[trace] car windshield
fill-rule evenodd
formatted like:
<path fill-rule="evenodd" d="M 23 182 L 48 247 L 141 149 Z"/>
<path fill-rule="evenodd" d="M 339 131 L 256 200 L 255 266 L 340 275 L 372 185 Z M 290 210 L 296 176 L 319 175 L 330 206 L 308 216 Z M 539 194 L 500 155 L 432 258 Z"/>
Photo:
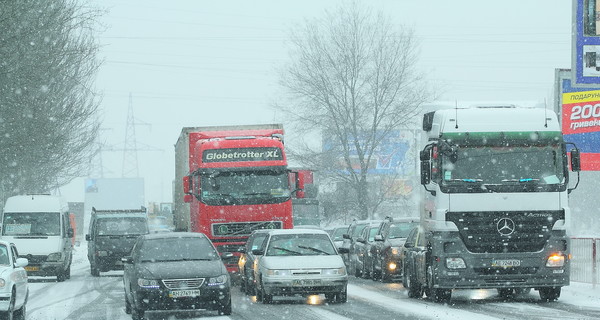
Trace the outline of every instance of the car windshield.
<path fill-rule="evenodd" d="M 146 218 L 118 217 L 114 217 L 112 218 L 106 218 L 98 219 L 96 229 L 98 235 L 139 235 L 148 233 L 148 226 Z"/>
<path fill-rule="evenodd" d="M 328 235 L 324 234 L 297 234 L 289 235 L 273 235 L 270 240 L 266 253 L 267 256 L 279 256 L 302 255 L 333 255 L 337 253 Z"/>
<path fill-rule="evenodd" d="M 334 229 L 331 238 L 335 241 L 343 240 L 343 233 L 344 235 L 347 231 L 347 227 L 342 227 L 344 228 L 338 228 Z"/>
<path fill-rule="evenodd" d="M 146 239 L 140 247 L 138 260 L 142 262 L 189 261 L 212 260 L 218 259 L 219 255 L 207 238 L 183 238 L 170 238 Z"/>
<path fill-rule="evenodd" d="M 411 230 L 418 225 L 418 222 L 413 222 L 409 223 L 395 223 L 390 226 L 388 238 L 390 239 L 403 238 L 407 238 Z"/>
<path fill-rule="evenodd" d="M 60 235 L 60 213 L 56 212 L 36 212 L 32 213 L 26 212 L 5 212 L 4 217 L 2 235 L 23 235 L 56 236 Z"/>

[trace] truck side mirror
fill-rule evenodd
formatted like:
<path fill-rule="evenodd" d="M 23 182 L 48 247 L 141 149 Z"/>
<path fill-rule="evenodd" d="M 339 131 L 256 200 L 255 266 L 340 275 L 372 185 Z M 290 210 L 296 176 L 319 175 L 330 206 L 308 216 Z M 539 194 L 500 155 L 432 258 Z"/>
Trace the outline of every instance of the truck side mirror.
<path fill-rule="evenodd" d="M 431 169 L 429 160 L 421 160 L 421 184 L 424 185 L 428 185 L 431 181 Z"/>
<path fill-rule="evenodd" d="M 182 180 L 183 180 L 183 193 L 186 194 L 191 194 L 192 187 L 192 183 L 191 176 L 184 176 Z"/>
<path fill-rule="evenodd" d="M 575 172 L 581 171 L 581 164 L 580 153 L 579 149 L 572 149 L 570 153 L 571 170 Z"/>

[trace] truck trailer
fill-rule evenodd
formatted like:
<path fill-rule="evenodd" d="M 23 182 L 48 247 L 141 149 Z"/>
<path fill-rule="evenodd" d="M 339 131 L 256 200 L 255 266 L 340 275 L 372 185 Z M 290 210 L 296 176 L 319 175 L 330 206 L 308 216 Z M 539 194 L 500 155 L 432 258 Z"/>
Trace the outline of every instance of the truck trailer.
<path fill-rule="evenodd" d="M 175 173 L 178 184 L 174 188 L 173 208 L 174 212 L 174 224 L 177 231 L 201 232 L 207 235 L 221 253 L 232 252 L 233 256 L 222 260 L 235 281 L 238 274 L 239 249 L 244 245 L 249 235 L 256 229 L 289 229 L 293 227 L 292 203 L 292 194 L 302 198 L 303 181 L 301 176 L 293 173 L 289 170 L 283 142 L 284 129 L 281 124 L 199 127 L 184 127 L 175 145 Z"/>
<path fill-rule="evenodd" d="M 421 226 L 424 242 L 422 255 L 412 260 L 409 290 L 414 298 L 424 293 L 437 301 L 449 300 L 453 289 L 497 289 L 500 296 L 506 297 L 533 289 L 538 290 L 542 301 L 558 300 L 562 287 L 569 285 L 570 257 L 568 226 L 571 213 L 568 202 L 568 195 L 577 185 L 579 177 L 569 185 L 570 171 L 578 172 L 580 168 L 579 152 L 575 145 L 564 141 L 557 116 L 552 110 L 508 106 L 504 107 L 480 107 L 447 109 L 426 113 L 423 118 L 423 133 L 427 140 L 420 154 L 422 194 L 420 207 Z"/>

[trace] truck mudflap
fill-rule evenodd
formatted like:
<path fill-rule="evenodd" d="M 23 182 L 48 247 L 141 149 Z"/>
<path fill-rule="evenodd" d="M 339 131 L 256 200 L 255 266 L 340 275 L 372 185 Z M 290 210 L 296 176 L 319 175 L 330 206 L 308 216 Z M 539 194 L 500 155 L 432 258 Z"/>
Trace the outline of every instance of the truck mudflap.
<path fill-rule="evenodd" d="M 542 251 L 536 252 L 473 253 L 468 251 L 457 236 L 451 236 L 439 241 L 432 246 L 430 261 L 426 271 L 427 283 L 431 282 L 433 288 L 448 289 L 522 288 L 560 287 L 570 285 L 570 257 L 566 240 L 562 237 L 551 237 Z"/>

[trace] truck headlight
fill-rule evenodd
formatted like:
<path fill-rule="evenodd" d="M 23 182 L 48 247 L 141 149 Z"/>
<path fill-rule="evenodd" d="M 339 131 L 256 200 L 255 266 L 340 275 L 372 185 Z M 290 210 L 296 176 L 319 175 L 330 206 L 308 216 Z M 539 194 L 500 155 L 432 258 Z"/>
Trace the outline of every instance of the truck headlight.
<path fill-rule="evenodd" d="M 291 274 L 291 270 L 285 269 L 268 269 L 267 271 L 267 275 L 272 276 L 290 276 Z"/>
<path fill-rule="evenodd" d="M 346 269 L 343 267 L 339 268 L 335 268 L 331 269 L 331 268 L 326 269 L 322 269 L 322 274 L 325 275 L 345 275 L 346 273 Z"/>
<path fill-rule="evenodd" d="M 559 253 L 555 253 L 555 254 L 550 255 L 547 260 L 546 267 L 563 267 L 565 263 L 565 256 Z"/>
<path fill-rule="evenodd" d="M 62 259 L 62 253 L 60 252 L 57 252 L 49 254 L 46 260 L 47 261 L 54 262 L 63 260 Z"/>
<path fill-rule="evenodd" d="M 151 279 L 147 279 L 139 278 L 138 281 L 138 285 L 143 288 L 155 289 L 159 288 L 159 285 L 158 280 Z"/>
<path fill-rule="evenodd" d="M 212 286 L 221 285 L 225 284 L 227 281 L 227 275 L 221 275 L 217 277 L 213 277 L 209 278 L 208 282 L 208 286 Z"/>
<path fill-rule="evenodd" d="M 446 267 L 449 269 L 465 269 L 466 267 L 465 261 L 461 258 L 457 257 L 448 257 L 450 258 L 446 258 Z"/>

